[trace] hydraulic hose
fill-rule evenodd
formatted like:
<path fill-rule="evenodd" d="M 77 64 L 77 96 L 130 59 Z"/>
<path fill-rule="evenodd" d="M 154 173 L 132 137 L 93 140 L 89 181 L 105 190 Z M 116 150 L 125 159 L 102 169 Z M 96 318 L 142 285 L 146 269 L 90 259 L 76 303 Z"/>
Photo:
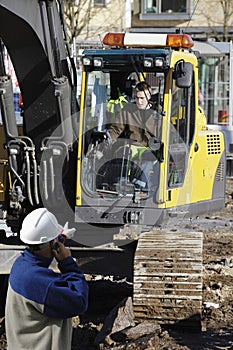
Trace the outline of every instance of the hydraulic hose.
<path fill-rule="evenodd" d="M 12 157 L 9 157 L 9 163 L 11 170 L 15 176 L 21 183 L 24 188 L 25 186 L 25 184 L 19 175 L 16 171 L 13 164 L 12 163 Z M 13 161 L 14 162 L 15 162 L 14 158 Z"/>
<path fill-rule="evenodd" d="M 40 200 L 39 202 L 38 186 L 37 170 L 37 163 L 35 158 L 34 155 L 32 160 L 33 164 L 33 168 L 34 182 L 34 192 L 35 200 L 36 204 L 39 204 Z"/>
<path fill-rule="evenodd" d="M 52 197 L 54 194 L 55 187 L 54 172 L 54 166 L 53 159 L 51 156 L 49 159 L 50 178 L 51 179 L 50 181 L 50 185 Z"/>
<path fill-rule="evenodd" d="M 31 180 L 30 176 L 31 178 L 30 169 L 30 162 L 29 153 L 27 149 L 25 152 L 26 165 L 27 179 L 27 193 L 29 201 L 32 206 L 34 206 L 33 199 L 32 200 L 31 185 Z"/>
<path fill-rule="evenodd" d="M 43 182 L 42 180 L 43 188 L 43 195 L 45 200 L 47 201 L 48 199 L 48 177 L 47 162 L 48 161 L 44 160 L 42 162 L 42 166 Z"/>

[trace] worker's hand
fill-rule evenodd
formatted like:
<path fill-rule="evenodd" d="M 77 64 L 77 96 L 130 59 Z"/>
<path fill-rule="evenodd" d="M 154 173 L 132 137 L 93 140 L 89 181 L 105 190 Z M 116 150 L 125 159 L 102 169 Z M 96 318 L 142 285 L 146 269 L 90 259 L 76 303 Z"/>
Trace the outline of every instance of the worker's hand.
<path fill-rule="evenodd" d="M 63 233 L 66 237 L 68 239 L 69 239 L 73 237 L 74 233 L 76 230 L 76 228 L 68 228 L 68 222 L 66 222 L 64 226 L 62 234 Z"/>
<path fill-rule="evenodd" d="M 52 246 L 52 252 L 57 261 L 61 261 L 70 256 L 71 256 L 71 252 L 69 248 L 65 247 L 64 244 L 58 241 L 55 241 Z"/>

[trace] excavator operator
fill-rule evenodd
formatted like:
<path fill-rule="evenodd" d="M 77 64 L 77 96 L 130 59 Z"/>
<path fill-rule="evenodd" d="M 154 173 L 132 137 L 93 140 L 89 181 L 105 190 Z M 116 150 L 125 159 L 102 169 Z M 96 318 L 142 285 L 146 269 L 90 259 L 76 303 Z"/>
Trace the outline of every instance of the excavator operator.
<path fill-rule="evenodd" d="M 108 129 L 113 145 L 118 138 L 124 138 L 131 153 L 130 157 L 132 165 L 130 173 L 130 180 L 138 189 L 145 191 L 153 191 L 156 185 L 154 176 L 153 175 L 157 161 L 157 156 L 155 151 L 150 147 L 155 141 L 160 139 L 161 129 L 161 115 L 151 107 L 153 103 L 151 100 L 152 96 L 151 91 L 151 86 L 144 81 L 140 81 L 135 88 L 135 103 L 126 103 L 120 112 L 116 116 L 114 123 L 112 123 Z M 117 153 L 120 150 L 116 150 Z"/>

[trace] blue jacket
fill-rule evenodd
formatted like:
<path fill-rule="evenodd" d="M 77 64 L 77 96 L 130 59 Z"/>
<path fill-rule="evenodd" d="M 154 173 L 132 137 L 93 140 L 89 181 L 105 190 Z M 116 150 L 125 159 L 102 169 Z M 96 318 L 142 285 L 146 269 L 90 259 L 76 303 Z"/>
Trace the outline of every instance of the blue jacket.
<path fill-rule="evenodd" d="M 86 311 L 88 303 L 88 286 L 83 274 L 79 269 L 77 264 L 71 256 L 58 263 L 58 267 L 61 273 L 58 273 L 49 268 L 53 259 L 41 257 L 25 250 L 15 262 L 11 270 L 6 305 L 6 331 L 8 346 L 8 350 L 24 350 L 28 349 L 33 350 L 58 350 L 71 349 L 72 326 L 71 322 L 73 317 L 81 314 Z"/>

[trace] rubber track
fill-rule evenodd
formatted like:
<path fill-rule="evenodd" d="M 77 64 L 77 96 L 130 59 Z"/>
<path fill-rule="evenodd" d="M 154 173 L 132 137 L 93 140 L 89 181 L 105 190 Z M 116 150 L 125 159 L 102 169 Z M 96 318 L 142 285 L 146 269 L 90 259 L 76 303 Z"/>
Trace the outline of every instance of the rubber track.
<path fill-rule="evenodd" d="M 162 324 L 173 324 L 184 320 L 193 322 L 193 320 L 199 321 L 201 316 L 202 300 L 202 242 L 203 238 L 201 232 L 175 232 L 152 231 L 141 234 L 135 254 L 134 271 L 134 298 L 133 298 L 135 318 L 140 321 L 147 319 L 153 319 Z"/>

